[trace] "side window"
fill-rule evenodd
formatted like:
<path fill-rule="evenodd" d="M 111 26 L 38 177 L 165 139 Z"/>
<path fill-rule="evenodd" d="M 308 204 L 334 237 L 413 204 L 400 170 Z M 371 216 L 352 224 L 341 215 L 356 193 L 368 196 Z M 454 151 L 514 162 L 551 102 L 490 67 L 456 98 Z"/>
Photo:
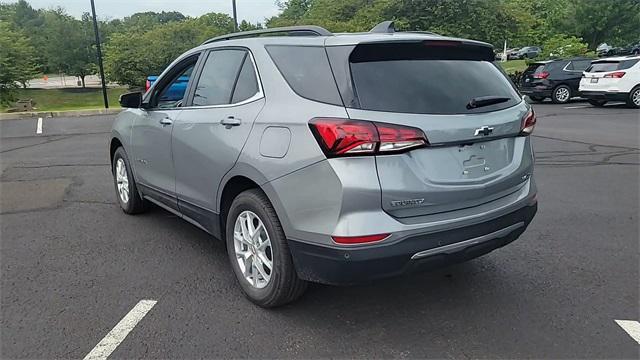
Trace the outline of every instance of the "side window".
<path fill-rule="evenodd" d="M 238 77 L 238 73 L 246 55 L 246 51 L 240 50 L 217 50 L 210 52 L 203 68 L 195 90 L 192 106 L 222 105 L 230 103 L 234 86 Z"/>
<path fill-rule="evenodd" d="M 188 83 L 194 69 L 196 60 L 194 60 L 188 64 L 186 68 L 172 78 L 170 82 L 159 89 L 155 96 L 155 107 L 165 109 L 178 107 L 182 106 L 185 96 Z"/>
<path fill-rule="evenodd" d="M 568 71 L 574 71 L 574 66 L 573 62 L 569 62 L 565 67 L 564 69 Z"/>
<path fill-rule="evenodd" d="M 272 45 L 266 47 L 270 56 L 292 90 L 300 96 L 315 101 L 337 105 L 343 105 L 336 83 L 333 77 L 331 68 L 328 61 L 327 54 L 324 47 L 304 46 L 292 46 Z"/>
<path fill-rule="evenodd" d="M 575 71 L 583 71 L 587 69 L 590 65 L 591 61 L 589 60 L 579 60 L 573 62 L 573 66 Z"/>
<path fill-rule="evenodd" d="M 231 102 L 233 104 L 246 100 L 250 98 L 255 95 L 258 91 L 258 84 L 254 67 L 251 57 L 247 55 L 244 60 L 233 94 Z"/>

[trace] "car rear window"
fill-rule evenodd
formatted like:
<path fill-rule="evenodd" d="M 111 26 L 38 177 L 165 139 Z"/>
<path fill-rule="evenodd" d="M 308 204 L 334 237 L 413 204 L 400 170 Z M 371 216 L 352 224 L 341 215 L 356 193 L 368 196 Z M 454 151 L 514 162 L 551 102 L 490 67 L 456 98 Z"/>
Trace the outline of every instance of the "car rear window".
<path fill-rule="evenodd" d="M 505 76 L 488 58 L 485 54 L 475 54 L 473 49 L 440 48 L 432 50 L 425 46 L 420 49 L 399 49 L 385 48 L 385 53 L 378 55 L 374 49 L 368 49 L 351 56 L 351 74 L 361 109 L 391 112 L 431 114 L 456 114 L 493 111 L 510 107 L 520 102 L 521 98 Z M 508 98 L 505 102 L 471 109 L 466 107 L 473 98 L 492 96 Z M 476 55 L 484 60 L 473 60 Z"/>
<path fill-rule="evenodd" d="M 528 73 L 535 73 L 535 74 L 543 72 L 545 68 L 545 64 L 532 64 L 527 67 L 527 69 L 523 72 Z"/>
<path fill-rule="evenodd" d="M 601 61 L 592 63 L 590 67 L 585 71 L 593 73 L 605 72 L 628 69 L 638 63 L 639 59 L 629 59 L 631 60 L 615 61 Z"/>
<path fill-rule="evenodd" d="M 331 70 L 324 47 L 308 46 L 271 45 L 266 47 L 267 51 L 278 69 L 294 92 L 303 97 L 312 100 L 342 106 L 343 104 L 334 79 Z"/>

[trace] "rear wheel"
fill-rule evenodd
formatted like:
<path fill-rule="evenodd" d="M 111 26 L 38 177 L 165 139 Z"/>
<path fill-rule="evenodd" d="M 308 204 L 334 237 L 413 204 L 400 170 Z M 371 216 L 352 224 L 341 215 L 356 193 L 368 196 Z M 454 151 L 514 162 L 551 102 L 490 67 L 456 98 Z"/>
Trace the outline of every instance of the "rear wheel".
<path fill-rule="evenodd" d="M 118 201 L 123 211 L 128 214 L 135 214 L 143 212 L 147 209 L 148 205 L 147 201 L 141 198 L 136 185 L 127 155 L 123 147 L 119 147 L 115 152 L 113 156 L 112 167 L 112 172 L 114 180 L 115 189 L 117 194 Z"/>
<path fill-rule="evenodd" d="M 530 99 L 535 102 L 543 102 L 545 98 L 546 97 L 536 96 L 529 96 Z"/>
<path fill-rule="evenodd" d="M 559 85 L 553 90 L 552 95 L 552 101 L 557 104 L 563 104 L 568 103 L 571 98 L 571 89 L 566 85 Z"/>
<path fill-rule="evenodd" d="M 228 255 L 235 274 L 243 291 L 249 300 L 262 307 L 276 307 L 293 301 L 302 295 L 307 286 L 306 282 L 298 278 L 288 246 L 286 238 L 276 214 L 266 195 L 260 189 L 252 189 L 239 194 L 234 200 L 229 211 L 226 224 L 226 239 Z"/>
<path fill-rule="evenodd" d="M 608 102 L 605 100 L 597 100 L 591 99 L 587 101 L 590 102 L 588 103 L 596 107 L 602 107 Z"/>
<path fill-rule="evenodd" d="M 627 100 L 627 104 L 629 107 L 636 108 L 640 108 L 640 85 L 632 89 Z"/>

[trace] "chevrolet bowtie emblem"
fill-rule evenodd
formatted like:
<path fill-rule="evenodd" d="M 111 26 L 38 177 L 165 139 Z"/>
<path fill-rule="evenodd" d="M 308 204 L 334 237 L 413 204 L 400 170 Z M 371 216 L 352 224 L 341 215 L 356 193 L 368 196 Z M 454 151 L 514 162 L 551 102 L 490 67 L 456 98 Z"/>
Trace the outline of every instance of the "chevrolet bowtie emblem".
<path fill-rule="evenodd" d="M 481 135 L 486 136 L 490 135 L 493 131 L 494 129 L 493 127 L 483 126 L 481 128 L 475 129 L 474 137 L 475 136 Z"/>

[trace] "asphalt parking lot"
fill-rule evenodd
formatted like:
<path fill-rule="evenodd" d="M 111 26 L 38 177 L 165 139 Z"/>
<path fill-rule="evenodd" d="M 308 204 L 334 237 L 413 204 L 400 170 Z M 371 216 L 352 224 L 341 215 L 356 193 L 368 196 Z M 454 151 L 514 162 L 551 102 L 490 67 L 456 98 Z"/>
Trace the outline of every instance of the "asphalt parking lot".
<path fill-rule="evenodd" d="M 638 358 L 640 347 L 614 320 L 639 320 L 639 272 L 640 112 L 615 105 L 597 109 L 579 101 L 568 105 L 534 105 L 539 120 L 534 136 L 539 213 L 520 239 L 506 247 L 471 262 L 428 273 L 354 287 L 311 286 L 300 302 L 273 310 L 260 309 L 244 299 L 229 266 L 223 244 L 189 224 L 158 208 L 140 216 L 127 216 L 118 208 L 112 183 L 107 148 L 113 116 L 42 119 L 42 132 L 37 134 L 37 119 L 0 121 L 0 211 L 1 330 L 0 353 L 1 358 L 84 358 L 141 299 L 157 301 L 110 356 L 114 358 L 387 358 Z"/>

